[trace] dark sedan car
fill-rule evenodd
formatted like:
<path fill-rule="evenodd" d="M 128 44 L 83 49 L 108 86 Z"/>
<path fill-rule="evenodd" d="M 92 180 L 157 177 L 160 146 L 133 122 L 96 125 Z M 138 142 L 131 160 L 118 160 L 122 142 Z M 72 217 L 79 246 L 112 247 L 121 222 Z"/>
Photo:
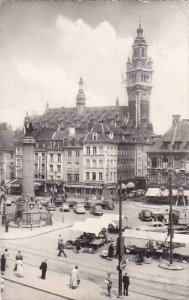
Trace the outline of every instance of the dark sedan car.
<path fill-rule="evenodd" d="M 102 207 L 99 205 L 93 205 L 90 210 L 91 214 L 99 216 L 102 216 L 103 214 Z"/>
<path fill-rule="evenodd" d="M 143 221 L 150 221 L 154 220 L 154 216 L 152 212 L 149 210 L 141 210 L 141 212 L 139 214 L 139 218 Z"/>
<path fill-rule="evenodd" d="M 113 202 L 111 201 L 105 200 L 101 202 L 101 206 L 103 209 L 107 209 L 111 210 L 115 209 L 115 206 Z"/>

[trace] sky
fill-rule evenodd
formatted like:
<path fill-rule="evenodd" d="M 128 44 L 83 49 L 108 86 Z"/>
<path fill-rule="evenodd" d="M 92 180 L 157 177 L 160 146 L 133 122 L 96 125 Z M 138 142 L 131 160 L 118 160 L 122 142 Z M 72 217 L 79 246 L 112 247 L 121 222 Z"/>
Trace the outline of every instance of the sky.
<path fill-rule="evenodd" d="M 75 107 L 79 78 L 83 76 L 86 99 L 86 106 L 96 106 L 115 105 L 118 96 L 120 105 L 128 105 L 128 98 L 124 81 L 126 69 L 127 58 L 132 55 L 132 46 L 140 20 L 144 31 L 143 33 L 148 45 L 148 56 L 153 60 L 153 87 L 150 102 L 150 119 L 154 126 L 155 133 L 162 134 L 171 126 L 171 119 L 173 114 L 180 114 L 182 118 L 189 118 L 189 1 L 107 1 L 103 0 L 69 1 L 57 1 L 5 1 L 1 3 L 0 14 L 0 122 L 6 122 L 12 125 L 13 129 L 22 126 L 26 112 L 40 114 L 44 113 L 47 101 L 50 107 Z"/>

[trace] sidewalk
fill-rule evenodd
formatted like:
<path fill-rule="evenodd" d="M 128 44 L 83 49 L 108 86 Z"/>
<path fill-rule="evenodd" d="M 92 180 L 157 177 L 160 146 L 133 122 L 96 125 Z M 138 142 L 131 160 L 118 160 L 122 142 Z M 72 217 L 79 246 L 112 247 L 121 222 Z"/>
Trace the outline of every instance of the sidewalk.
<path fill-rule="evenodd" d="M 51 232 L 59 230 L 67 227 L 71 227 L 72 225 L 72 223 L 68 221 L 58 221 L 54 222 L 53 226 L 48 225 L 46 226 L 39 227 L 35 227 L 31 230 L 30 228 L 25 228 L 9 227 L 9 232 L 5 232 L 5 231 L 4 227 L 1 231 L 1 240 L 9 240 L 24 239 L 33 237 L 45 234 Z"/>
<path fill-rule="evenodd" d="M 41 271 L 35 267 L 26 265 L 24 265 L 24 277 L 22 278 L 16 276 L 13 271 L 14 267 L 14 263 L 10 262 L 5 274 L 6 275 L 1 276 L 5 279 L 5 290 L 6 288 L 6 280 L 9 280 L 13 282 L 19 283 L 22 285 L 34 288 L 38 290 L 50 293 L 54 295 L 69 299 L 80 300 L 100 300 L 108 298 L 106 288 L 106 284 L 104 280 L 99 286 L 99 282 L 95 283 L 94 280 L 88 280 L 81 278 L 81 281 L 79 287 L 75 289 L 72 289 L 69 284 L 69 275 L 55 272 L 47 270 L 46 280 L 42 280 L 40 277 L 41 275 Z M 145 295 L 143 296 L 129 291 L 129 295 L 128 299 L 139 300 L 152 300 L 152 298 Z M 112 299 L 117 299 L 117 292 L 118 292 L 117 288 L 113 286 L 112 290 L 113 294 Z"/>

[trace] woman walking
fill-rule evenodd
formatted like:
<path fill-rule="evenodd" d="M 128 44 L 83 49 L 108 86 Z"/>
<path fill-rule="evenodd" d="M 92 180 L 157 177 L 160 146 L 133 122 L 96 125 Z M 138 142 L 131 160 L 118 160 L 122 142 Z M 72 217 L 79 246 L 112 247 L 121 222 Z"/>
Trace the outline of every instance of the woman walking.
<path fill-rule="evenodd" d="M 16 275 L 19 277 L 23 277 L 23 261 L 20 259 L 16 261 L 17 270 L 16 271 Z"/>
<path fill-rule="evenodd" d="M 78 286 L 79 282 L 79 275 L 78 266 L 75 266 L 75 268 L 73 268 L 71 273 L 70 276 L 70 283 L 73 289 L 74 289 Z"/>

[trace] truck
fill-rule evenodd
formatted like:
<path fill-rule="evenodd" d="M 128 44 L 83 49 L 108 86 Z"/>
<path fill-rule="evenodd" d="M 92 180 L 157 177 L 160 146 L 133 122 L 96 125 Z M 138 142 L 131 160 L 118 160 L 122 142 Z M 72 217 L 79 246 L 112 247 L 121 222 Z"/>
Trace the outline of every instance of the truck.
<path fill-rule="evenodd" d="M 173 223 L 177 225 L 177 224 L 180 225 L 189 225 L 189 207 L 185 206 L 180 207 L 178 206 L 179 207 L 174 207 L 172 212 L 173 214 Z"/>

